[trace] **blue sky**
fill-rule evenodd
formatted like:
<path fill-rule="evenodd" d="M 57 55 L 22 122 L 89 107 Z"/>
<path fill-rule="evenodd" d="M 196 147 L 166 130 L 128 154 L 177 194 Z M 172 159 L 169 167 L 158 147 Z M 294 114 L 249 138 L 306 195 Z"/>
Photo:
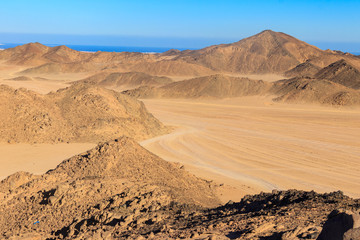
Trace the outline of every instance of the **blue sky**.
<path fill-rule="evenodd" d="M 334 48 L 347 51 L 360 51 L 360 0 L 354 0 L 255 0 L 126 0 L 60 0 L 1 0 L 0 5 L 0 42 L 23 42 L 38 41 L 44 43 L 104 45 L 186 47 L 192 48 L 203 47 L 212 44 L 233 42 L 257 33 L 265 29 L 270 29 L 287 33 L 307 42 L 314 43 L 323 48 Z"/>

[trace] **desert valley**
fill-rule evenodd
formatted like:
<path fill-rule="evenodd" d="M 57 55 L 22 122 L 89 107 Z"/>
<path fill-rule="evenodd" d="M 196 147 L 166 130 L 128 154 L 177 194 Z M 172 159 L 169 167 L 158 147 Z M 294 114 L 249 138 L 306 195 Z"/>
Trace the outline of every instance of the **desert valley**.
<path fill-rule="evenodd" d="M 199 50 L 170 50 L 164 53 L 112 52 L 79 52 L 64 46 L 48 47 L 39 43 L 30 43 L 0 51 L 0 166 L 0 239 L 284 239 L 360 239 L 360 68 L 360 57 L 339 51 L 323 50 L 283 33 L 266 30 L 255 35 L 230 44 L 213 45 Z M 344 218 L 351 219 L 352 224 L 341 225 Z"/>

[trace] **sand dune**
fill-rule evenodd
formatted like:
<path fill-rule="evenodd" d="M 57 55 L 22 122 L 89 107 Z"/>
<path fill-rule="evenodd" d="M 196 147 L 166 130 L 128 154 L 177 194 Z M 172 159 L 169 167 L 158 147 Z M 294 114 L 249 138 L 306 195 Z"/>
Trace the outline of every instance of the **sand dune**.
<path fill-rule="evenodd" d="M 360 116 L 359 110 L 341 110 L 329 108 L 279 104 L 269 105 L 269 99 L 257 99 L 253 97 L 246 100 L 243 98 L 239 99 L 210 101 L 178 100 L 144 100 L 147 107 L 156 117 L 166 124 L 177 126 L 178 130 L 171 134 L 144 141 L 142 145 L 159 156 L 166 160 L 183 163 L 189 169 L 200 176 L 223 181 L 237 186 L 244 193 L 292 188 L 325 192 L 339 189 L 352 196 L 359 197 L 360 146 L 358 139 L 360 132 L 359 120 Z"/>

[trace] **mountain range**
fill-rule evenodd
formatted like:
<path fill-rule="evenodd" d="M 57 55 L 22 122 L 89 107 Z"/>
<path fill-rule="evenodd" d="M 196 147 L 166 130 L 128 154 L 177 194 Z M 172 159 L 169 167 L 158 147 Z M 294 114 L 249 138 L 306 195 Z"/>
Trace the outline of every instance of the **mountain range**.
<path fill-rule="evenodd" d="M 360 68 L 360 59 L 354 55 L 337 51 L 323 50 L 304 42 L 284 33 L 266 30 L 251 37 L 243 39 L 235 43 L 215 45 L 198 50 L 189 50 L 179 51 L 173 50 L 158 54 L 150 54 L 123 52 L 119 53 L 101 52 L 92 53 L 75 51 L 65 46 L 48 47 L 38 43 L 31 43 L 0 51 L 0 59 L 8 63 L 32 67 L 31 73 L 39 69 L 50 72 L 54 70 L 68 72 L 79 71 L 79 69 L 97 71 L 108 69 L 124 72 L 143 72 L 154 75 L 191 76 L 207 75 L 221 72 L 226 73 L 259 74 L 274 73 L 283 74 L 301 64 L 307 62 L 317 67 L 323 68 L 334 62 L 344 59 L 356 68 Z M 44 68 L 45 64 L 50 64 L 54 67 Z"/>

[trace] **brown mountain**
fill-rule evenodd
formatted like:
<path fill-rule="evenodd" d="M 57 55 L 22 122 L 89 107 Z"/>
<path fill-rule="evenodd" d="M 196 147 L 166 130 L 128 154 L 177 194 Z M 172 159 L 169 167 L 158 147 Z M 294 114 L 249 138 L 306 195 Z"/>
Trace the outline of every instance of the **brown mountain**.
<path fill-rule="evenodd" d="M 2 103 L 0 106 L 1 115 L 0 116 L 0 142 L 7 142 L 43 143 L 56 142 L 97 142 L 115 138 L 122 135 L 126 135 L 134 137 L 138 139 L 143 139 L 164 133 L 168 130 L 147 111 L 143 103 L 125 95 L 109 90 L 97 87 L 93 87 L 77 85 L 44 95 L 23 89 L 16 90 L 4 85 L 0 85 L 0 99 Z"/>
<path fill-rule="evenodd" d="M 0 59 L 5 60 L 8 64 L 33 65 L 41 64 L 44 62 L 41 58 L 42 55 L 46 53 L 49 49 L 50 48 L 46 46 L 39 43 L 28 43 L 30 44 L 21 45 L 14 48 L 6 49 L 2 51 L 0 51 Z"/>
<path fill-rule="evenodd" d="M 277 101 L 295 103 L 313 103 L 344 106 L 349 105 L 360 105 L 360 92 L 355 90 L 333 82 L 329 80 L 323 79 L 318 79 L 306 77 L 299 77 L 287 80 L 282 80 L 275 83 L 271 90 L 275 94 L 280 96 L 273 100 Z"/>
<path fill-rule="evenodd" d="M 66 73 L 83 72 L 93 72 L 105 70 L 128 72 L 142 72 L 153 75 L 186 76 L 199 76 L 213 73 L 213 71 L 203 66 L 182 61 L 183 60 L 176 60 L 157 54 L 148 54 L 132 52 L 101 52 L 91 53 L 76 51 L 65 46 L 49 47 L 43 45 L 39 43 L 31 43 L 4 50 L 0 52 L 0 59 L 6 63 L 31 67 L 21 72 L 20 74 Z"/>
<path fill-rule="evenodd" d="M 90 56 L 90 53 L 81 52 L 73 50 L 65 46 L 48 47 L 39 43 L 30 43 L 28 44 L 22 45 L 12 48 L 6 49 L 0 52 L 0 59 L 5 60 L 7 64 L 26 65 L 37 66 L 42 64 L 54 62 L 63 63 L 82 61 Z"/>
<path fill-rule="evenodd" d="M 273 101 L 295 103 L 310 103 L 343 106 L 360 105 L 360 92 L 351 88 L 333 82 L 329 80 L 306 77 L 298 77 L 290 79 L 281 80 L 273 83 L 266 82 L 259 80 L 253 80 L 246 78 L 239 78 L 222 75 L 210 75 L 212 76 L 201 77 L 172 83 L 159 87 L 148 87 L 146 86 L 122 92 L 128 95 L 138 98 L 226 98 L 257 95 L 278 95 Z"/>
<path fill-rule="evenodd" d="M 232 77 L 219 74 L 215 75 L 207 76 L 171 83 L 157 88 L 145 87 L 123 92 L 129 95 L 141 98 L 154 98 L 152 97 L 161 98 L 200 98 L 204 97 L 217 98 L 236 97 L 254 95 L 259 95 L 263 94 L 271 88 L 271 84 L 260 80 L 251 80 L 247 78 L 242 78 Z"/>
<path fill-rule="evenodd" d="M 67 63 L 68 62 L 76 62 L 81 61 L 85 59 L 91 55 L 88 53 L 77 51 L 69 48 L 69 47 L 62 45 L 63 46 L 58 46 L 50 48 L 47 53 L 43 55 L 43 57 L 53 62 Z"/>
<path fill-rule="evenodd" d="M 171 78 L 166 77 L 162 77 L 154 76 L 144 73 L 140 72 L 127 72 L 123 73 L 115 72 L 113 73 L 99 73 L 85 79 L 74 82 L 77 83 L 82 83 L 107 87 L 114 89 L 130 89 L 139 87 L 144 86 L 161 86 L 172 82 Z"/>
<path fill-rule="evenodd" d="M 360 89 L 360 71 L 358 70 L 344 59 L 337 61 L 322 69 L 315 75 L 317 78 L 326 79 L 343 85 L 354 89 Z"/>
<path fill-rule="evenodd" d="M 210 68 L 217 71 L 221 71 L 245 73 L 282 73 L 310 59 L 326 54 L 325 52 L 313 46 L 299 40 L 284 33 L 267 30 L 248 38 L 246 38 L 235 43 L 211 46 L 200 50 L 191 51 L 187 53 L 180 54 L 178 58 L 182 59 L 189 62 L 199 64 Z"/>
<path fill-rule="evenodd" d="M 343 58 L 356 68 L 360 70 L 360 59 L 355 56 L 337 51 L 324 51 L 284 33 L 267 30 L 234 43 L 217 45 L 198 50 L 177 51 L 173 50 L 160 54 L 131 53 L 127 52 L 115 53 L 105 52 L 87 53 L 75 51 L 64 46 L 50 48 L 37 43 L 33 43 L 6 50 L 0 52 L 0 58 L 9 64 L 28 65 L 39 68 L 30 70 L 37 72 L 55 70 L 74 72 L 78 69 L 82 71 L 94 71 L 110 70 L 114 72 L 143 72 L 151 75 L 164 76 L 202 76 L 224 72 L 233 72 L 247 74 L 255 74 L 270 73 L 283 74 L 301 64 L 307 62 L 315 67 L 324 67 Z M 300 66 L 294 71 L 305 71 L 305 66 Z M 53 64 L 51 67 L 42 64 Z"/>
<path fill-rule="evenodd" d="M 294 77 L 313 77 L 321 68 L 312 64 L 308 61 L 305 62 L 300 64 L 295 67 L 294 68 L 287 71 L 286 71 L 284 75 L 291 78 Z"/>

